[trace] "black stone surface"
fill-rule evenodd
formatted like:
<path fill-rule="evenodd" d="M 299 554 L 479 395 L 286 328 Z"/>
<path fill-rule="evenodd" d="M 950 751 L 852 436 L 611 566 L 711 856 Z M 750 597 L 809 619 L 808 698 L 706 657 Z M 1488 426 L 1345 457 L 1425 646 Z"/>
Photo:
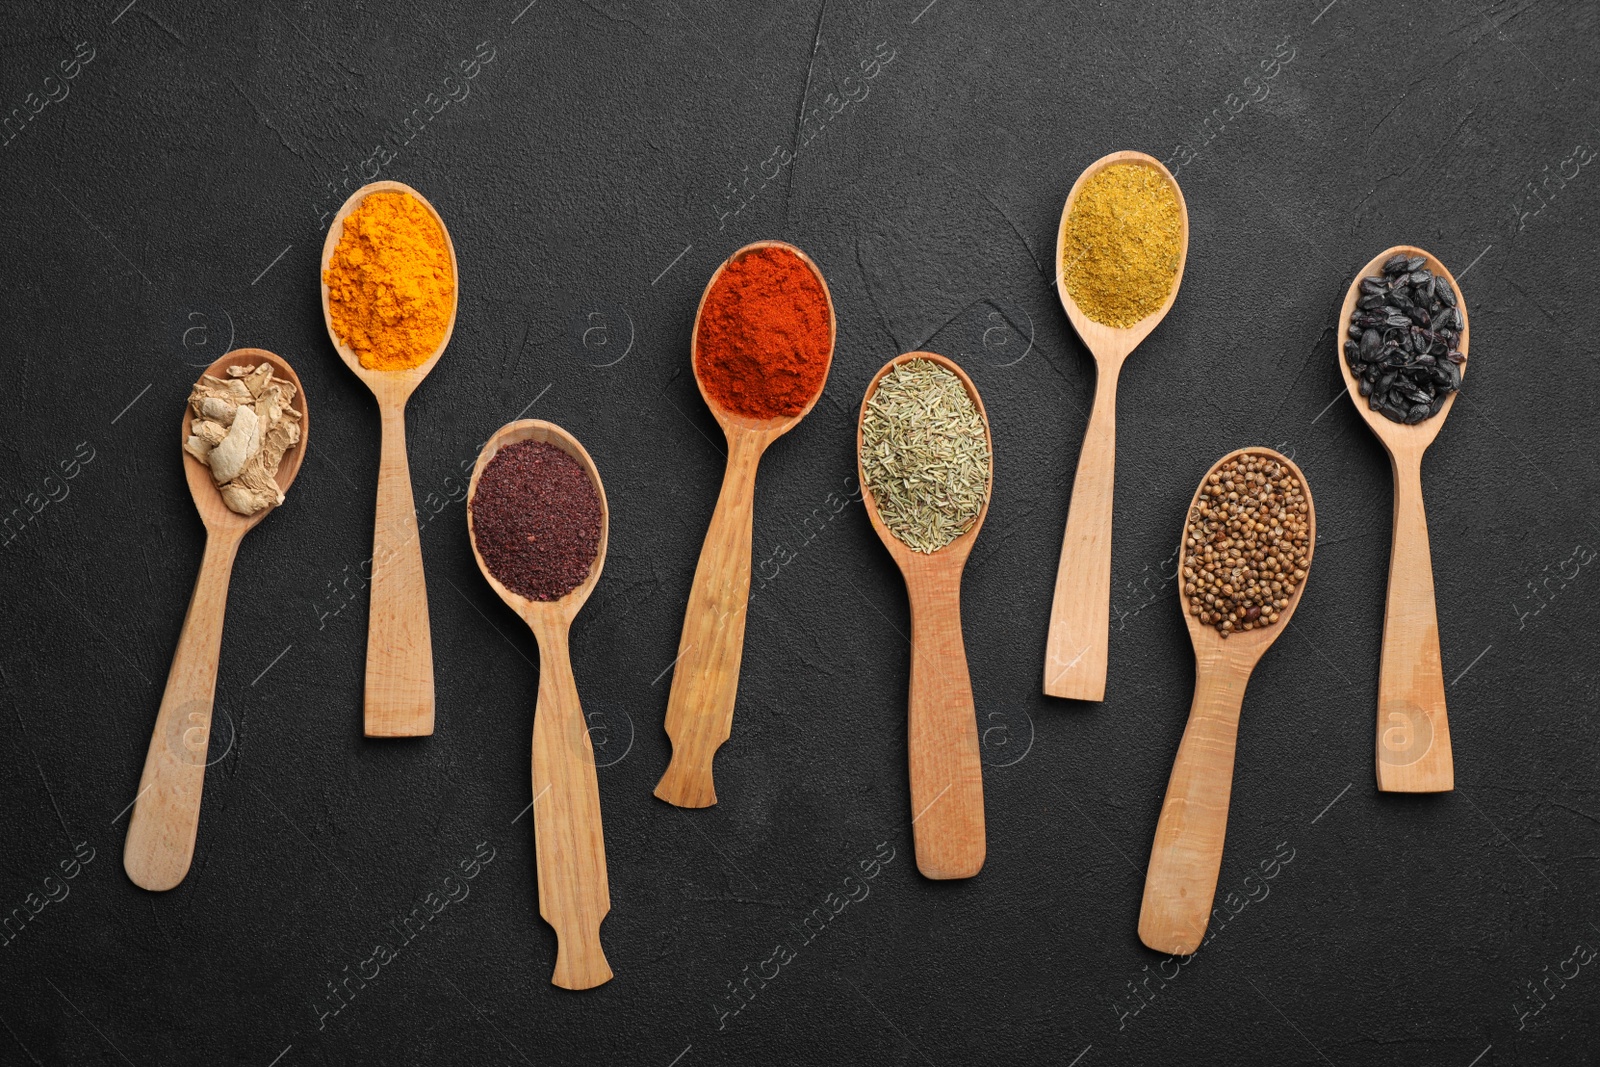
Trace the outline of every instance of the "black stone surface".
<path fill-rule="evenodd" d="M 1325 3 L 1120 5 L 578 3 L 185 5 L 163 0 L 8 6 L 0 21 L 0 284 L 4 335 L 3 812 L 0 1061 L 8 1064 L 711 1063 L 1568 1064 L 1600 1060 L 1600 850 L 1596 518 L 1596 11 L 1587 5 Z M 854 500 L 853 420 L 864 384 L 888 357 L 916 347 L 957 358 L 985 395 L 997 448 L 994 502 L 965 579 L 965 629 L 984 743 L 989 861 L 970 883 L 932 884 L 913 867 L 905 763 L 906 597 Z M 474 569 L 460 499 L 478 444 L 519 413 L 556 421 L 583 439 L 605 477 L 613 515 L 607 570 L 572 638 L 575 671 L 598 749 L 613 908 L 602 935 L 617 979 L 589 994 L 551 988 L 554 936 L 537 916 L 528 773 L 536 649 Z M 690 579 L 721 476 L 722 442 L 687 369 L 690 320 L 705 279 L 727 252 L 762 236 L 794 240 L 824 267 L 837 303 L 840 342 L 824 400 L 762 463 L 754 528 L 757 573 L 734 734 L 716 763 L 720 806 L 684 813 L 650 797 L 669 754 L 661 718 Z M 1193 681 L 1170 574 L 1185 501 L 1214 458 L 1249 443 L 1294 455 L 1313 486 L 1321 538 L 1303 607 L 1255 674 L 1245 705 L 1220 892 L 1248 902 L 1181 966 L 1136 940 L 1143 869 Z M 409 405 L 410 457 L 427 564 L 440 718 L 432 739 L 369 742 L 359 720 L 379 426 L 374 402 L 329 347 L 315 293 L 327 216 L 373 170 L 422 189 L 446 216 L 461 258 L 461 313 L 449 352 Z M 1340 394 L 1334 316 L 1353 271 L 1399 241 L 1427 246 L 1455 270 L 1472 317 L 1472 368 L 1425 470 L 1458 789 L 1448 796 L 1378 796 L 1372 767 L 1391 490 L 1385 454 Z M 1141 148 L 1179 168 L 1194 233 L 1178 303 L 1122 374 L 1108 700 L 1093 706 L 1044 699 L 1039 688 L 1049 598 L 1094 372 L 1048 284 L 1060 202 L 1084 165 L 1116 148 Z M 286 504 L 246 539 L 234 570 L 197 855 L 184 884 L 164 896 L 134 888 L 119 867 L 128 814 L 203 541 L 180 468 L 177 428 L 188 384 L 228 346 L 265 346 L 293 362 L 313 407 L 310 456 Z M 460 893 L 408 942 L 395 928 L 427 894 Z M 868 894 L 833 915 L 828 894 Z"/>

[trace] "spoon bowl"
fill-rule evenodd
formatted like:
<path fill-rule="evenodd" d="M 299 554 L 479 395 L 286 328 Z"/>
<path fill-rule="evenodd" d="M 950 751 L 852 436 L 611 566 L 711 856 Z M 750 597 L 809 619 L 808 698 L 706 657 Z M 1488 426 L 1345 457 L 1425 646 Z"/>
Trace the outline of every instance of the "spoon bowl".
<path fill-rule="evenodd" d="M 596 556 L 584 581 L 555 601 L 537 601 L 518 594 L 506 587 L 491 571 L 479 551 L 475 537 L 470 538 L 473 554 L 483 575 L 502 600 L 523 618 L 560 616 L 570 623 L 588 599 L 600 577 L 606 555 L 608 540 L 609 511 L 602 481 L 591 457 L 576 438 L 557 425 L 543 420 L 526 419 L 508 424 L 497 431 L 483 447 L 468 487 L 467 516 L 469 535 L 473 533 L 472 503 L 483 468 L 506 446 L 527 441 L 552 444 L 576 460 L 584 469 L 595 489 L 601 507 L 601 533 Z"/>
<path fill-rule="evenodd" d="M 373 394 L 379 406 L 382 430 L 370 587 L 369 627 L 364 690 L 364 729 L 367 736 L 421 736 L 433 733 L 435 709 L 431 637 L 424 570 L 405 441 L 405 403 L 439 360 L 453 333 L 459 301 L 460 274 L 450 233 L 436 209 L 418 191 L 402 183 L 387 180 L 370 183 L 356 190 L 337 211 L 325 239 L 319 274 L 322 307 L 329 336 L 340 357 Z M 326 274 L 344 230 L 346 220 L 370 194 L 383 192 L 407 193 L 421 203 L 439 226 L 449 257 L 454 287 L 449 318 L 437 349 L 417 367 L 400 370 L 368 369 L 334 329 Z"/>
<path fill-rule="evenodd" d="M 1350 285 L 1340 315 L 1334 355 L 1348 392 L 1360 414 L 1389 454 L 1394 485 L 1394 507 L 1388 589 L 1379 676 L 1375 774 L 1380 791 L 1437 792 L 1453 790 L 1453 755 L 1449 733 L 1430 548 L 1421 477 L 1422 455 L 1437 437 L 1459 393 L 1451 392 L 1437 414 L 1412 425 L 1395 422 L 1369 407 L 1342 351 L 1365 277 L 1381 274 L 1383 264 L 1395 254 L 1424 258 L 1426 269 L 1448 282 L 1455 293 L 1461 324 L 1456 350 L 1468 355 L 1470 325 L 1466 299 L 1453 276 L 1438 258 L 1413 245 L 1392 246 L 1372 259 Z M 1471 358 L 1460 366 L 1463 382 Z"/>
<path fill-rule="evenodd" d="M 1187 522 L 1201 501 L 1198 487 L 1185 514 L 1184 535 L 1180 537 L 1179 602 L 1194 649 L 1196 666 L 1195 690 L 1188 722 L 1176 757 L 1157 826 L 1143 894 L 1139 930 L 1140 939 L 1150 948 L 1176 955 L 1190 955 L 1202 943 L 1212 907 L 1221 863 L 1231 791 L 1239 716 L 1250 675 L 1263 654 L 1288 626 L 1308 583 L 1316 539 L 1315 510 L 1309 485 L 1300 469 L 1290 459 L 1268 448 L 1254 447 L 1232 451 L 1207 470 L 1199 485 L 1228 461 L 1246 455 L 1272 458 L 1288 469 L 1304 490 L 1307 507 L 1307 539 L 1306 575 L 1289 596 L 1276 624 L 1223 636 L 1213 625 L 1199 621 L 1183 588 L 1183 571 L 1188 565 Z"/>
<path fill-rule="evenodd" d="M 186 480 L 207 534 L 203 558 L 172 662 L 131 815 L 124 851 L 124 867 L 133 883 L 152 891 L 167 891 L 180 883 L 191 866 L 198 828 L 225 611 L 232 566 L 242 537 L 278 507 L 273 505 L 246 517 L 227 508 L 208 465 L 182 448 L 192 428 L 193 410 L 186 400 L 179 439 Z M 291 383 L 297 390 L 291 404 L 300 411 L 300 439 L 284 453 L 274 480 L 286 494 L 302 465 L 309 433 L 309 408 L 301 381 L 286 361 L 265 349 L 243 348 L 226 353 L 202 373 L 226 379 L 228 366 L 270 362 L 276 376 Z"/>
<path fill-rule="evenodd" d="M 274 480 L 285 495 L 302 465 L 309 426 L 309 412 L 306 408 L 304 387 L 294 371 L 284 359 L 266 350 L 254 348 L 242 348 L 226 353 L 203 371 L 202 376 L 227 378 L 227 367 L 248 364 L 271 363 L 275 376 L 289 382 L 296 389 L 292 405 L 300 410 L 300 439 L 284 453 Z M 184 472 L 195 506 L 207 530 L 237 529 L 241 535 L 261 522 L 277 505 L 265 508 L 249 516 L 241 515 L 226 506 L 208 465 L 185 450 Z M 180 448 L 191 434 L 194 417 L 192 407 L 186 403 L 180 432 Z"/>
<path fill-rule="evenodd" d="M 908 704 L 909 777 L 914 844 L 918 868 L 924 876 L 934 879 L 968 878 L 979 873 L 987 854 L 978 727 L 960 617 L 960 589 L 963 570 L 988 511 L 993 487 L 994 450 L 987 412 L 973 382 L 956 363 L 938 354 L 918 351 L 899 355 L 885 364 L 869 383 L 859 412 L 857 435 L 858 477 L 868 521 L 902 572 L 906 584 L 911 616 L 911 667 Z M 884 524 L 861 459 L 868 406 L 885 375 L 911 360 L 927 360 L 953 373 L 961 382 L 983 422 L 990 461 L 983 505 L 969 529 L 931 554 L 914 551 Z"/>
<path fill-rule="evenodd" d="M 1060 218 L 1055 264 L 1057 293 L 1070 322 L 1095 360 L 1097 369 L 1096 393 L 1079 456 L 1053 596 L 1045 660 L 1043 691 L 1048 696 L 1094 701 L 1103 700 L 1108 658 L 1111 544 L 1114 487 L 1116 388 L 1123 361 L 1168 315 L 1182 282 L 1189 239 L 1189 224 L 1184 194 L 1172 174 L 1156 158 L 1140 152 L 1120 151 L 1101 157 L 1084 170 L 1069 192 Z M 1110 166 L 1128 163 L 1150 167 L 1162 176 L 1173 191 L 1180 209 L 1181 229 L 1177 270 L 1170 293 L 1159 307 L 1129 327 L 1116 327 L 1097 322 L 1081 309 L 1068 290 L 1064 265 L 1069 218 L 1086 181 Z"/>
<path fill-rule="evenodd" d="M 710 279 L 698 305 L 691 345 L 691 364 L 700 393 L 726 436 L 728 448 L 724 479 L 700 555 L 688 602 L 668 700 L 665 728 L 672 742 L 672 758 L 654 792 L 658 798 L 680 807 L 705 807 L 717 803 L 712 768 L 715 753 L 730 736 L 743 648 L 749 594 L 755 477 L 761 456 L 772 442 L 790 430 L 813 409 L 824 390 L 838 331 L 833 302 L 820 268 L 802 251 L 786 242 L 765 240 L 743 246 L 719 266 Z M 822 383 L 798 414 L 756 419 L 722 408 L 706 388 L 699 371 L 698 348 L 700 322 L 708 299 L 728 266 L 750 252 L 770 248 L 781 249 L 799 258 L 815 274 L 828 309 L 829 343 Z"/>
<path fill-rule="evenodd" d="M 602 481 L 590 455 L 577 440 L 559 426 L 540 420 L 521 420 L 500 428 L 482 449 L 469 484 L 466 504 L 468 533 L 474 557 L 487 582 L 533 631 L 540 653 L 539 682 L 532 741 L 532 788 L 540 914 L 557 933 L 558 947 L 552 983 L 571 990 L 601 985 L 612 977 L 598 934 L 610 904 L 597 776 L 588 729 L 572 672 L 568 643 L 570 625 L 598 582 L 607 550 L 609 513 Z M 536 601 L 511 591 L 496 577 L 481 554 L 476 541 L 472 507 L 483 472 L 503 447 L 527 441 L 552 444 L 577 461 L 587 474 L 600 501 L 600 543 L 586 579 L 573 589 L 554 601 Z"/>
<path fill-rule="evenodd" d="M 1251 668 L 1286 628 L 1303 595 L 1308 579 L 1302 579 L 1289 596 L 1276 624 L 1247 631 L 1236 631 L 1226 638 L 1213 626 L 1201 622 L 1192 610 L 1192 606 L 1180 580 L 1178 597 L 1190 638 L 1197 654 L 1224 657 Z M 1316 540 L 1315 510 L 1308 483 L 1302 471 L 1291 459 L 1271 449 L 1262 447 L 1246 447 L 1230 452 L 1211 466 L 1202 477 L 1185 515 L 1186 520 L 1200 504 L 1201 488 L 1211 474 L 1233 459 L 1253 455 L 1273 459 L 1284 465 L 1304 489 L 1308 505 L 1308 542 L 1306 568 L 1308 575 Z M 1184 545 L 1180 543 L 1179 576 L 1189 562 Z"/>
<path fill-rule="evenodd" d="M 974 383 L 958 364 L 943 355 L 925 351 L 913 351 L 896 356 L 881 367 L 868 384 L 858 416 L 857 439 L 858 481 L 862 488 L 862 498 L 870 524 L 896 563 L 904 570 L 933 566 L 945 568 L 967 560 L 989 509 L 993 485 L 993 444 L 987 412 Z M 864 424 L 868 406 L 883 379 L 896 368 L 914 360 L 923 360 L 934 363 L 951 372 L 959 379 L 982 419 L 991 460 L 983 504 L 971 527 L 949 543 L 931 553 L 916 552 L 896 537 L 883 521 L 874 496 L 867 484 L 860 456 L 864 441 Z"/>
<path fill-rule="evenodd" d="M 725 270 L 748 253 L 768 248 L 780 249 L 796 256 L 810 269 L 821 286 L 827 300 L 830 332 L 829 350 L 822 380 L 825 385 L 831 364 L 837 333 L 837 322 L 831 293 L 819 266 L 801 249 L 786 242 L 774 240 L 759 240 L 739 248 L 716 268 L 703 291 L 696 310 L 691 341 L 691 363 L 697 387 L 712 415 L 730 438 L 733 432 L 762 435 L 765 445 L 788 432 L 813 410 L 824 389 L 819 387 L 798 414 L 765 418 L 746 416 L 723 408 L 707 390 L 700 373 L 698 346 L 701 319 L 709 296 L 716 288 Z"/>
<path fill-rule="evenodd" d="M 1392 455 L 1396 452 L 1421 454 L 1436 438 L 1459 393 L 1452 392 L 1436 415 L 1410 425 L 1396 422 L 1371 409 L 1366 398 L 1359 394 L 1359 381 L 1353 373 L 1342 349 L 1361 294 L 1360 283 L 1365 278 L 1381 274 L 1384 263 L 1396 254 L 1424 258 L 1427 270 L 1449 282 L 1457 297 L 1457 306 L 1462 322 L 1457 350 L 1469 357 L 1470 321 L 1464 296 L 1454 278 L 1442 262 L 1425 250 L 1409 245 L 1398 245 L 1386 250 L 1367 263 L 1348 288 L 1338 322 L 1337 362 L 1348 393 L 1364 421 Z M 1464 382 L 1470 359 L 1459 367 Z"/>
<path fill-rule="evenodd" d="M 364 185 L 351 194 L 332 219 L 323 246 L 319 274 L 320 293 L 325 322 L 331 342 L 343 361 L 382 402 L 388 396 L 399 392 L 402 404 L 435 367 L 452 337 L 459 303 L 459 270 L 452 238 L 442 217 L 434 206 L 416 189 L 398 181 L 382 180 Z M 438 225 L 449 253 L 452 275 L 456 286 L 449 317 L 438 347 L 425 361 L 415 367 L 403 370 L 379 370 L 365 367 L 357 354 L 333 328 L 329 288 L 325 276 L 344 231 L 344 222 L 370 194 L 381 192 L 396 192 L 410 195 L 423 205 Z"/>
<path fill-rule="evenodd" d="M 1095 160 L 1079 176 L 1069 191 L 1059 221 L 1055 265 L 1055 280 L 1059 298 L 1068 317 L 1082 341 L 1099 364 L 1114 360 L 1119 365 L 1164 319 L 1175 302 L 1183 277 L 1189 240 L 1189 223 L 1183 191 L 1171 173 L 1156 157 L 1138 151 L 1116 151 Z M 1182 221 L 1178 267 L 1171 292 L 1158 308 L 1131 326 L 1117 327 L 1098 322 L 1083 311 L 1068 291 L 1063 263 L 1070 215 L 1086 182 L 1105 169 L 1122 163 L 1135 163 L 1153 168 L 1167 181 L 1178 202 Z"/>

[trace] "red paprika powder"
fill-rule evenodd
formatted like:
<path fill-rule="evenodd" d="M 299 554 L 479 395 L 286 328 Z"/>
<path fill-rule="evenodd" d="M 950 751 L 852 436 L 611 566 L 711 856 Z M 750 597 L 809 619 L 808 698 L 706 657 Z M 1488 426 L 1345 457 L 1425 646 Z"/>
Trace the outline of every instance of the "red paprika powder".
<path fill-rule="evenodd" d="M 833 337 L 829 301 L 821 280 L 808 262 L 784 247 L 763 247 L 748 251 L 727 265 L 705 298 L 698 322 L 695 355 L 696 373 L 704 389 L 719 408 L 747 417 L 769 418 L 798 415 L 823 387 L 830 361 Z"/>

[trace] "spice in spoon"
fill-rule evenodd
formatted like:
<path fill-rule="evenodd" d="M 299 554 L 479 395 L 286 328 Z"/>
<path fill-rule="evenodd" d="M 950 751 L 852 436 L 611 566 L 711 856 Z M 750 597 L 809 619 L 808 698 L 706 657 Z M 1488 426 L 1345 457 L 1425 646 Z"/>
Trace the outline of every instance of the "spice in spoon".
<path fill-rule="evenodd" d="M 560 448 L 547 442 L 523 441 L 502 447 L 484 468 L 471 503 L 473 541 L 489 570 L 508 590 L 534 601 L 555 601 L 586 581 L 598 552 L 603 520 L 599 497 L 584 465 Z"/>
<path fill-rule="evenodd" d="M 812 266 L 788 248 L 765 246 L 746 252 L 727 264 L 706 296 L 699 315 L 695 346 L 695 371 L 704 389 L 721 409 L 750 418 L 763 419 L 799 415 L 823 387 L 832 353 L 832 324 L 827 293 Z"/>
<path fill-rule="evenodd" d="M 962 381 L 948 369 L 927 359 L 911 359 L 895 367 L 881 379 L 867 404 L 862 423 L 861 460 L 865 483 L 871 492 L 881 519 L 892 534 L 915 552 L 930 553 L 947 545 L 972 527 L 987 501 L 991 459 L 985 423 Z"/>
<path fill-rule="evenodd" d="M 440 345 L 453 313 L 456 285 L 449 247 L 440 224 L 422 202 L 407 192 L 387 191 L 370 193 L 344 220 L 342 233 L 323 277 L 329 289 L 329 311 L 333 330 L 368 369 L 390 371 L 414 368 L 429 359 Z"/>
<path fill-rule="evenodd" d="M 193 413 L 185 450 L 208 465 L 226 507 L 245 517 L 282 503 L 285 498 L 275 478 L 285 452 L 300 440 L 300 413 L 289 406 L 296 392 L 295 385 L 274 375 L 272 364 L 264 361 L 259 364 L 229 366 L 226 379 L 206 374 L 194 385 L 188 401 Z"/>
<path fill-rule="evenodd" d="M 1182 244 L 1183 210 L 1168 178 L 1152 166 L 1135 162 L 1112 163 L 1084 180 L 1066 220 L 1060 267 L 1066 290 L 1084 314 L 1098 323 L 1119 328 L 1130 327 L 1161 308 L 1177 281 Z"/>
<path fill-rule="evenodd" d="M 1183 545 L 1183 579 L 1187 610 L 1201 622 L 1215 627 L 1225 638 L 1231 634 L 1274 625 L 1307 573 L 1310 558 L 1309 503 L 1305 487 L 1290 467 L 1271 456 L 1247 453 L 1229 460 L 1207 476 L 1188 518 Z"/>
<path fill-rule="evenodd" d="M 1369 408 L 1398 423 L 1416 424 L 1439 413 L 1448 397 L 1460 388 L 1466 355 L 1457 350 L 1465 323 L 1451 282 L 1427 269 L 1425 257 L 1397 253 L 1384 263 L 1381 275 L 1364 278 L 1343 349 L 1361 396 L 1368 398 Z"/>

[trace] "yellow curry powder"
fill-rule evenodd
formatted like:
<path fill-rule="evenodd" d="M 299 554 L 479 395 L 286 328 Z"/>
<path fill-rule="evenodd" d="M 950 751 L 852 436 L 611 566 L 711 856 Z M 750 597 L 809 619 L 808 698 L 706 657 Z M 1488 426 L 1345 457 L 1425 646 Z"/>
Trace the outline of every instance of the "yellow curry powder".
<path fill-rule="evenodd" d="M 323 278 L 329 289 L 329 306 L 333 329 L 367 369 L 402 370 L 421 365 L 438 348 L 453 311 L 456 283 L 446 237 L 431 212 L 415 197 L 403 192 L 376 192 L 368 195 L 344 221 L 343 231 Z"/>
<path fill-rule="evenodd" d="M 1183 211 L 1167 178 L 1154 168 L 1140 163 L 1116 163 L 1085 179 L 1066 221 L 1061 266 L 1065 287 L 1083 312 L 1094 321 L 1113 327 L 1130 327 L 1158 309 L 1172 292 L 1179 270 Z"/>

